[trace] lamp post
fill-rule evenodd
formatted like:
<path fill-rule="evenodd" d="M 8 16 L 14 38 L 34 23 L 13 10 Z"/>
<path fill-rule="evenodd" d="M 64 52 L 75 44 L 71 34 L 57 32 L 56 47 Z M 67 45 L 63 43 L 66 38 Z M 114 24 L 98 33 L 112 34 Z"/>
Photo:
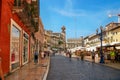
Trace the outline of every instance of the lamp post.
<path fill-rule="evenodd" d="M 103 32 L 103 27 L 101 25 L 100 29 L 100 33 L 98 33 L 98 29 L 96 30 L 96 34 L 100 36 L 100 41 L 101 45 L 100 50 L 100 63 L 104 63 L 104 57 L 102 48 L 102 44 Z"/>

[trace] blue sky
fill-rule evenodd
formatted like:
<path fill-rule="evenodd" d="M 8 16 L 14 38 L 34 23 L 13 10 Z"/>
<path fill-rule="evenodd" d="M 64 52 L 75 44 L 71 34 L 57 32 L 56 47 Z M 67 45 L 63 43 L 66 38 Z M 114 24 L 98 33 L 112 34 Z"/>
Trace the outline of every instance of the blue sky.
<path fill-rule="evenodd" d="M 108 23 L 113 22 L 118 22 L 118 16 L 114 16 L 117 15 L 119 12 L 120 14 L 120 0 L 40 0 L 40 16 L 41 18 L 45 29 L 50 30 L 52 30 L 54 32 L 61 32 L 61 27 L 64 25 L 66 28 L 66 34 L 67 38 L 77 38 L 81 36 L 85 36 L 84 37 L 94 33 L 96 33 L 96 29 L 100 27 L 102 25 L 104 28 Z M 115 15 L 111 17 L 109 17 L 107 16 L 110 14 Z"/>

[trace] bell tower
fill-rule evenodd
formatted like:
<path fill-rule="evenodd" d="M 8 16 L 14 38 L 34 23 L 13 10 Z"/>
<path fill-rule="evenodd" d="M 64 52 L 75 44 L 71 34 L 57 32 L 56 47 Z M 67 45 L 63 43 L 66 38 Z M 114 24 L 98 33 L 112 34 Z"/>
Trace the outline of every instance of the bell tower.
<path fill-rule="evenodd" d="M 65 51 L 66 49 L 66 30 L 65 32 L 66 29 L 64 25 L 61 29 L 63 31 L 61 33 L 63 37 L 63 41 L 64 45 L 63 46 Z"/>

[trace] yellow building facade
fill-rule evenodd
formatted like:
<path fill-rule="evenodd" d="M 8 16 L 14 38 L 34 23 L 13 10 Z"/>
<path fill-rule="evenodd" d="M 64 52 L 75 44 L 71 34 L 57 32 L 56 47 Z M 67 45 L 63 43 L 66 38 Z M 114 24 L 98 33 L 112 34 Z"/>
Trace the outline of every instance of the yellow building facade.
<path fill-rule="evenodd" d="M 110 45 L 114 45 L 115 44 L 120 43 L 120 23 L 111 23 L 107 25 L 106 28 L 106 42 L 110 44 Z"/>

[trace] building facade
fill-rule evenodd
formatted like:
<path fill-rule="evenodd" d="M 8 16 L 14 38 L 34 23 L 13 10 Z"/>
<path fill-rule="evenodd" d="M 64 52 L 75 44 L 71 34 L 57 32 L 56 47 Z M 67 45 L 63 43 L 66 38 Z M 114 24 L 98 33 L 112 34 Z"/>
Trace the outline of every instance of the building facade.
<path fill-rule="evenodd" d="M 120 23 L 116 23 L 112 22 L 108 24 L 107 24 L 103 30 L 102 33 L 102 45 L 104 48 L 107 47 L 113 47 L 120 46 Z M 90 35 L 84 38 L 85 45 L 88 50 L 96 49 L 95 50 L 97 49 L 95 48 L 100 48 L 101 44 L 100 37 L 100 32 L 97 34 Z"/>
<path fill-rule="evenodd" d="M 41 18 L 39 18 L 39 26 L 38 31 L 34 33 L 35 37 L 35 49 L 39 52 L 43 51 L 44 49 L 44 26 L 43 26 Z"/>
<path fill-rule="evenodd" d="M 120 43 L 120 23 L 112 23 L 114 22 L 110 23 L 107 25 L 106 26 L 106 43 L 111 44 L 112 44 L 112 45 L 116 43 Z"/>
<path fill-rule="evenodd" d="M 79 46 L 83 47 L 84 46 L 83 37 L 79 38 L 71 38 L 67 39 L 67 48 L 70 49 L 77 47 L 81 47 Z"/>
<path fill-rule="evenodd" d="M 51 41 L 52 31 L 50 30 L 45 30 L 44 35 L 45 35 L 44 42 L 44 50 L 46 51 L 50 50 L 50 49 L 52 46 L 52 41 L 51 43 L 52 39 Z"/>
<path fill-rule="evenodd" d="M 0 0 L 1 1 L 0 4 L 0 56 L 2 59 L 2 65 L 4 65 L 3 69 L 3 73 L 6 74 L 10 72 L 12 72 L 29 62 L 31 58 L 30 54 L 31 50 L 31 37 L 34 37 L 31 34 L 37 31 L 38 31 L 38 21 L 39 15 L 38 4 L 38 0 Z"/>
<path fill-rule="evenodd" d="M 65 27 L 64 26 L 60 29 L 63 30 L 59 33 L 60 32 L 54 32 L 50 30 L 45 30 L 45 40 L 44 45 L 46 49 L 46 50 L 53 49 L 60 49 L 65 50 L 66 46 L 66 38 Z"/>

